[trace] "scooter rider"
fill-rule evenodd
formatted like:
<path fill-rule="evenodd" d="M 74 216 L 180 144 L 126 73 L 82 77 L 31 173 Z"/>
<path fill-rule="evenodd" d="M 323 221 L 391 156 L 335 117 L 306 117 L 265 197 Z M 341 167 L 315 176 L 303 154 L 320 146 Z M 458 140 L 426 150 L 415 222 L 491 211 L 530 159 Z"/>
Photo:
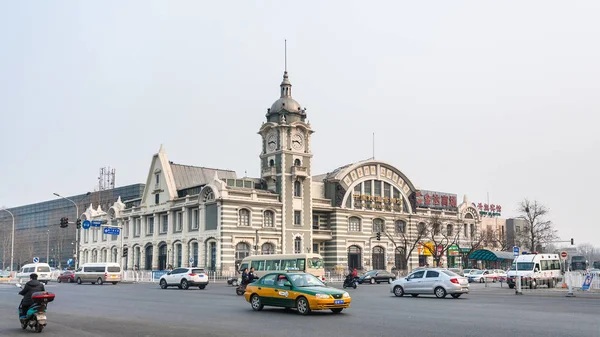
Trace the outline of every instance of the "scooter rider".
<path fill-rule="evenodd" d="M 248 274 L 248 283 L 250 283 L 254 281 L 255 279 L 259 279 L 257 278 L 259 277 L 255 276 L 254 271 L 255 271 L 254 267 L 251 267 L 250 272 Z"/>
<path fill-rule="evenodd" d="M 32 297 L 31 297 L 33 293 L 38 292 L 45 291 L 44 285 L 37 280 L 38 276 L 35 272 L 30 275 L 30 281 L 27 282 L 23 288 L 19 293 L 23 298 L 19 307 L 20 311 L 20 317 L 23 318 L 26 316 L 27 311 L 33 303 Z"/>
<path fill-rule="evenodd" d="M 248 280 L 249 275 L 248 272 L 248 268 L 244 268 L 242 272 L 242 277 L 241 284 L 243 285 L 245 285 L 250 282 Z"/>

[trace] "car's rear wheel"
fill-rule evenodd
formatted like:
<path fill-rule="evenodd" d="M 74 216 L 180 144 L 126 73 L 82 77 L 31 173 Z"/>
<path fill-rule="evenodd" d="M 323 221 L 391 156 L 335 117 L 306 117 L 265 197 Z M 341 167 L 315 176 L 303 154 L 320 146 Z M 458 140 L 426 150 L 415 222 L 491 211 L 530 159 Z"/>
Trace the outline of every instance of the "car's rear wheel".
<path fill-rule="evenodd" d="M 189 284 L 187 280 L 183 279 L 180 284 L 180 288 L 184 290 L 187 290 L 189 288 Z"/>
<path fill-rule="evenodd" d="M 60 278 L 58 278 L 57 281 L 57 283 L 61 283 L 62 282 Z"/>
<path fill-rule="evenodd" d="M 250 299 L 251 306 L 253 310 L 257 311 L 261 311 L 262 310 L 264 306 L 260 298 L 257 294 L 253 294 Z"/>
<path fill-rule="evenodd" d="M 460 297 L 462 294 L 451 294 L 452 297 L 456 299 Z"/>
<path fill-rule="evenodd" d="M 343 308 L 334 308 L 330 310 L 335 314 L 338 314 L 342 312 L 343 310 Z"/>
<path fill-rule="evenodd" d="M 402 286 L 397 285 L 399 286 L 395 286 L 393 290 L 394 290 L 394 294 L 396 297 L 400 297 L 404 296 L 404 291 L 402 287 Z"/>
<path fill-rule="evenodd" d="M 445 298 L 447 294 L 444 288 L 442 287 L 436 287 L 434 291 L 436 297 L 439 298 Z"/>
<path fill-rule="evenodd" d="M 102 285 L 103 284 L 103 280 L 100 278 L 98 278 L 96 282 L 97 282 L 98 285 Z"/>
<path fill-rule="evenodd" d="M 160 280 L 159 285 L 161 289 L 166 289 L 167 287 L 167 283 L 165 279 L 161 279 L 163 280 Z"/>
<path fill-rule="evenodd" d="M 310 313 L 311 310 L 309 304 L 308 300 L 304 297 L 299 297 L 296 302 L 296 306 L 298 313 L 302 315 L 306 315 Z"/>
<path fill-rule="evenodd" d="M 205 289 L 206 285 L 199 285 L 199 287 L 198 285 L 199 289 L 202 289 L 200 290 Z"/>
<path fill-rule="evenodd" d="M 375 284 L 375 282 L 376 282 L 374 278 L 371 278 L 370 283 L 371 284 Z"/>
<path fill-rule="evenodd" d="M 77 278 L 77 284 L 82 284 L 82 282 L 81 278 Z"/>

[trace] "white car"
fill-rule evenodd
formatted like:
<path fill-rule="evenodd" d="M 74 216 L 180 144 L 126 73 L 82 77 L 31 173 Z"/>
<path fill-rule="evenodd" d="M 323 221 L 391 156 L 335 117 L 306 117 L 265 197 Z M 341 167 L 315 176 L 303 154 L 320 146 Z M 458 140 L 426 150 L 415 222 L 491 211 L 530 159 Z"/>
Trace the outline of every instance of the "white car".
<path fill-rule="evenodd" d="M 208 285 L 209 281 L 208 275 L 203 269 L 199 268 L 178 268 L 171 271 L 164 275 L 160 277 L 159 284 L 161 289 L 165 289 L 170 286 L 177 286 L 181 289 L 187 289 L 191 286 L 196 286 L 200 289 L 204 289 Z"/>
<path fill-rule="evenodd" d="M 401 297 L 405 294 L 409 294 L 416 298 L 420 294 L 432 294 L 439 298 L 444 298 L 449 294 L 454 298 L 458 298 L 463 294 L 469 293 L 469 284 L 466 278 L 446 269 L 438 268 L 433 269 L 421 270 L 411 273 L 408 277 L 397 279 L 391 283 L 390 290 L 396 297 Z"/>

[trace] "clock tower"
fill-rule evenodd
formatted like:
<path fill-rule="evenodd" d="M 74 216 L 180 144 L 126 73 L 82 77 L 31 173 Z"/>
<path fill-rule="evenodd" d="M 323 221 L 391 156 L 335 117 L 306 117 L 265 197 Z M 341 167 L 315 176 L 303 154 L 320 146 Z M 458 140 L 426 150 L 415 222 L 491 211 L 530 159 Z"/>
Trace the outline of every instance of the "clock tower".
<path fill-rule="evenodd" d="M 310 139 L 313 131 L 306 119 L 306 109 L 301 108 L 300 104 L 292 98 L 292 87 L 286 70 L 280 85 L 280 98 L 273 103 L 266 115 L 267 122 L 263 123 L 258 133 L 262 136 L 262 150 L 260 155 L 261 169 L 261 177 L 266 181 L 268 189 L 278 194 L 282 203 L 282 254 L 305 253 L 312 252 L 312 157 Z"/>

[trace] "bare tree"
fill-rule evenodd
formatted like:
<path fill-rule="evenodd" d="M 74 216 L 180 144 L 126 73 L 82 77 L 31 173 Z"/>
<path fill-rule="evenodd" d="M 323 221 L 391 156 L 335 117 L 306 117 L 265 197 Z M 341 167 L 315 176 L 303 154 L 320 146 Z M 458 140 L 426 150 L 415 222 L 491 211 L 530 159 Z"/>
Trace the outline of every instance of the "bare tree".
<path fill-rule="evenodd" d="M 538 247 L 548 244 L 557 239 L 557 233 L 552 222 L 544 219 L 550 211 L 543 205 L 536 201 L 532 201 L 525 199 L 520 204 L 517 211 L 521 214 L 519 218 L 524 219 L 527 223 L 523 231 L 516 233 L 517 241 L 532 251 L 536 251 Z"/>
<path fill-rule="evenodd" d="M 2 246 L 2 268 L 5 269 L 8 267 L 7 263 L 10 263 L 9 255 L 11 246 L 12 232 L 12 231 L 5 230 L 1 232 L 0 233 L 0 243 Z"/>
<path fill-rule="evenodd" d="M 461 240 L 464 244 L 460 244 L 465 248 L 469 248 L 463 256 L 467 257 L 462 259 L 463 265 L 463 269 L 468 267 L 469 256 L 475 251 L 483 248 L 484 242 L 486 235 L 483 230 L 478 230 L 476 226 L 472 223 L 472 227 L 467 230 L 468 235 L 465 235 L 465 239 Z"/>
<path fill-rule="evenodd" d="M 596 254 L 596 249 L 592 244 L 588 243 L 584 243 L 577 246 L 577 253 L 580 255 L 584 256 L 590 265 L 593 263 L 594 258 Z"/>
<path fill-rule="evenodd" d="M 483 240 L 483 244 L 486 246 L 491 247 L 496 250 L 503 251 L 508 250 L 509 246 L 508 242 L 505 236 L 497 230 L 491 229 L 487 229 L 482 231 L 482 235 L 481 236 Z"/>
<path fill-rule="evenodd" d="M 392 232 L 385 231 L 386 235 L 395 246 L 395 254 L 399 254 L 401 259 L 400 263 L 395 266 L 399 269 L 404 270 L 408 270 L 408 260 L 417 246 L 418 246 L 426 234 L 425 230 L 420 230 L 418 225 L 414 231 L 410 227 L 411 224 L 407 225 L 404 220 L 396 219 L 394 222 L 394 231 Z"/>
<path fill-rule="evenodd" d="M 435 214 L 430 217 L 427 229 L 423 231 L 425 234 L 425 238 L 430 242 L 423 245 L 423 249 L 429 252 L 433 258 L 436 266 L 440 266 L 440 261 L 447 251 L 449 247 L 457 243 L 461 232 L 454 230 L 454 224 L 450 224 L 448 219 L 445 219 L 438 214 Z M 445 229 L 443 223 L 447 223 Z"/>

